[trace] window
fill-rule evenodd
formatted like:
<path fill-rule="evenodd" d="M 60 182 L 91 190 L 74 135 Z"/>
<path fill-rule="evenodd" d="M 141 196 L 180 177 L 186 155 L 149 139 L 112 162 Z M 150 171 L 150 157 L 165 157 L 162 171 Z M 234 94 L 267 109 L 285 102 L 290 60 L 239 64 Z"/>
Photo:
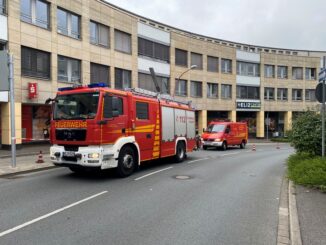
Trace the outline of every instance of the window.
<path fill-rule="evenodd" d="M 203 65 L 202 54 L 194 53 L 192 51 L 191 56 L 191 66 L 196 65 L 197 67 L 195 68 L 201 70 L 203 69 Z"/>
<path fill-rule="evenodd" d="M 221 98 L 224 99 L 231 99 L 232 97 L 232 85 L 222 84 L 221 87 Z"/>
<path fill-rule="evenodd" d="M 288 89 L 286 88 L 278 88 L 277 91 L 277 99 L 283 101 L 289 100 L 288 99 Z"/>
<path fill-rule="evenodd" d="M 275 76 L 275 66 L 273 65 L 264 65 L 264 76 L 267 78 L 274 78 Z"/>
<path fill-rule="evenodd" d="M 295 101 L 302 101 L 302 89 L 292 89 L 292 100 Z"/>
<path fill-rule="evenodd" d="M 6 50 L 6 43 L 2 43 L 0 40 L 0 50 Z"/>
<path fill-rule="evenodd" d="M 176 83 L 175 94 L 178 96 L 186 96 L 188 95 L 187 90 L 187 81 L 185 80 L 180 80 L 176 79 Z"/>
<path fill-rule="evenodd" d="M 6 12 L 6 0 L 0 0 L 0 14 L 5 14 Z"/>
<path fill-rule="evenodd" d="M 237 61 L 237 73 L 238 75 L 247 76 L 253 76 L 257 77 L 260 76 L 260 66 L 259 64 L 244 62 Z"/>
<path fill-rule="evenodd" d="M 222 73 L 232 73 L 232 60 L 228 59 L 223 59 L 222 57 L 221 62 L 221 69 Z"/>
<path fill-rule="evenodd" d="M 80 34 L 80 16 L 77 15 L 68 11 L 61 9 L 57 8 L 57 25 L 58 25 L 57 29 L 58 33 L 62 34 L 78 39 L 80 39 L 81 35 Z"/>
<path fill-rule="evenodd" d="M 120 89 L 131 88 L 131 71 L 118 68 L 115 68 L 115 87 L 116 89 Z"/>
<path fill-rule="evenodd" d="M 140 102 L 136 102 L 136 117 L 137 119 L 148 120 L 149 118 L 149 105 L 148 103 Z"/>
<path fill-rule="evenodd" d="M 286 79 L 288 76 L 288 67 L 286 66 L 278 66 L 277 69 L 277 77 L 281 79 Z"/>
<path fill-rule="evenodd" d="M 258 99 L 260 98 L 259 87 L 245 86 L 237 86 L 237 98 L 240 99 Z"/>
<path fill-rule="evenodd" d="M 202 82 L 196 81 L 191 81 L 190 93 L 192 97 L 202 97 Z"/>
<path fill-rule="evenodd" d="M 305 73 L 305 79 L 308 80 L 316 80 L 316 68 L 306 68 Z"/>
<path fill-rule="evenodd" d="M 264 99 L 267 100 L 274 100 L 275 98 L 275 94 L 274 96 L 275 90 L 276 89 L 267 87 L 264 89 Z"/>
<path fill-rule="evenodd" d="M 218 98 L 218 84 L 214 83 L 207 83 L 207 98 Z"/>
<path fill-rule="evenodd" d="M 150 57 L 156 59 L 164 61 L 169 62 L 169 58 L 170 54 L 169 53 L 170 51 L 169 46 L 158 43 L 145 39 L 139 37 L 138 40 L 138 54 L 144 56 Z"/>
<path fill-rule="evenodd" d="M 81 64 L 80 60 L 75 59 L 62 56 L 58 56 L 58 80 L 61 81 L 69 82 L 76 83 L 74 82 L 81 83 Z"/>
<path fill-rule="evenodd" d="M 183 66 L 187 67 L 188 66 L 188 62 L 187 58 L 188 54 L 187 51 L 179 49 L 175 49 L 175 64 L 179 66 Z"/>
<path fill-rule="evenodd" d="M 303 68 L 301 67 L 293 67 L 292 70 L 292 79 L 298 80 L 302 80 L 303 78 Z"/>
<path fill-rule="evenodd" d="M 110 29 L 109 27 L 102 24 L 91 21 L 90 22 L 90 41 L 92 44 L 99 45 L 106 47 L 109 47 L 110 39 Z"/>
<path fill-rule="evenodd" d="M 113 96 L 106 94 L 105 98 L 104 96 L 104 100 L 103 117 L 106 118 L 111 118 L 116 117 L 120 115 L 123 115 L 123 99 L 119 97 Z"/>
<path fill-rule="evenodd" d="M 115 32 L 115 50 L 130 54 L 131 54 L 131 35 L 127 33 L 120 31 L 116 29 L 115 28 L 114 34 Z"/>
<path fill-rule="evenodd" d="M 305 100 L 308 101 L 315 102 L 316 100 L 315 93 L 315 89 L 306 89 L 305 92 Z"/>
<path fill-rule="evenodd" d="M 31 23 L 40 27 L 48 29 L 50 28 L 50 20 L 49 16 L 50 10 L 50 4 L 45 1 L 37 0 L 21 0 L 21 20 L 26 22 Z M 0 0 L 0 9 L 3 2 L 4 4 L 4 0 Z"/>
<path fill-rule="evenodd" d="M 29 76 L 38 78 L 42 78 L 49 79 L 50 77 L 50 53 L 38 50 L 25 47 L 22 47 L 21 50 L 22 54 L 21 55 L 21 63 L 22 75 L 25 76 Z"/>
<path fill-rule="evenodd" d="M 155 92 L 157 92 L 156 88 L 151 75 L 142 73 L 138 73 L 138 87 L 144 89 L 149 90 Z M 167 77 L 160 76 L 156 76 L 156 79 L 161 93 L 169 93 L 169 78 Z"/>
<path fill-rule="evenodd" d="M 207 71 L 214 72 L 218 72 L 219 63 L 219 59 L 217 57 L 207 56 Z"/>
<path fill-rule="evenodd" d="M 108 66 L 92 63 L 91 64 L 91 79 L 90 83 L 104 83 L 110 86 L 110 67 Z"/>

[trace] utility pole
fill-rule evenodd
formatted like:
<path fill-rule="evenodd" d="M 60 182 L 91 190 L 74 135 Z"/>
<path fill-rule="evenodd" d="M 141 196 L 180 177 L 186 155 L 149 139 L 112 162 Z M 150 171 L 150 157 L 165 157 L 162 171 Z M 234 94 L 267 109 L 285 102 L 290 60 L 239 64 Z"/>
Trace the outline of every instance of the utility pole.
<path fill-rule="evenodd" d="M 325 155 L 325 76 L 323 80 L 322 91 L 322 156 L 324 159 Z M 325 69 L 326 67 L 326 56 L 324 56 L 323 59 L 323 69 Z"/>
<path fill-rule="evenodd" d="M 10 104 L 10 110 L 11 130 L 11 165 L 14 169 L 16 166 L 16 143 L 15 124 L 15 108 L 14 89 L 14 71 L 13 73 L 14 68 L 14 64 L 13 55 L 8 53 L 9 76 L 9 80 Z"/>

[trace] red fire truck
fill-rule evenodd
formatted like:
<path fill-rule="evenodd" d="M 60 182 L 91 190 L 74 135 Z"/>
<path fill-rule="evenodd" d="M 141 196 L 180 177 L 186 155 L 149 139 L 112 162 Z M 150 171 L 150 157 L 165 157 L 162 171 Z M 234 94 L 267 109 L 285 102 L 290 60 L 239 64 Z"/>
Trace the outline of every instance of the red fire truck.
<path fill-rule="evenodd" d="M 96 168 L 101 169 L 116 168 L 118 174 L 122 177 L 129 176 L 142 162 L 155 159 L 174 156 L 177 162 L 184 161 L 187 152 L 191 152 L 195 147 L 195 115 L 190 103 L 179 101 L 168 95 L 164 95 L 141 89 L 132 89 L 124 91 L 111 89 L 102 84 L 92 84 L 85 86 L 60 88 L 55 99 L 53 99 L 53 113 L 51 123 L 51 143 L 50 154 L 51 160 L 55 165 L 68 167 L 75 172 L 80 172 L 88 168 Z"/>

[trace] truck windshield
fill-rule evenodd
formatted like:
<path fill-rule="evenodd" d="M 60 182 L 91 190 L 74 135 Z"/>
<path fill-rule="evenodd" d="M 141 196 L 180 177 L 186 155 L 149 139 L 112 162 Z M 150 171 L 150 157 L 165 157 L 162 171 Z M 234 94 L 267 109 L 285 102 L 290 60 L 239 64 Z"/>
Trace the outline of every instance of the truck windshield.
<path fill-rule="evenodd" d="M 56 102 L 54 106 L 54 112 L 53 116 L 54 120 L 66 119 L 91 119 L 95 118 L 97 112 L 99 96 L 99 93 L 79 93 L 81 94 L 76 94 L 60 95 L 56 97 Z"/>
<path fill-rule="evenodd" d="M 213 133 L 224 132 L 225 126 L 225 125 L 212 124 L 208 126 L 207 130 L 209 133 Z"/>

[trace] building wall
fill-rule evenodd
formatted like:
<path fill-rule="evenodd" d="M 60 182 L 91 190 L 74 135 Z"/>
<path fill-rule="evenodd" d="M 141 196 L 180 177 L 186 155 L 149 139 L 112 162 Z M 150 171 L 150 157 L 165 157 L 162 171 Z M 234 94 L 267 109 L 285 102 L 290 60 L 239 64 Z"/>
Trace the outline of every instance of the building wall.
<path fill-rule="evenodd" d="M 9 0 L 7 4 L 8 17 L 0 16 L 1 23 L 5 17 L 8 24 L 8 48 L 14 56 L 15 99 L 18 104 L 43 104 L 47 98 L 54 97 L 58 87 L 63 87 L 72 85 L 57 80 L 58 60 L 57 56 L 61 55 L 81 60 L 81 70 L 82 84 L 90 84 L 90 62 L 106 65 L 110 67 L 110 83 L 113 88 L 115 79 L 114 68 L 120 68 L 132 71 L 132 87 L 138 87 L 138 72 L 153 66 L 160 72 L 170 77 L 170 93 L 175 94 L 175 81 L 187 68 L 175 65 L 175 48 L 182 49 L 188 51 L 188 68 L 191 65 L 191 52 L 202 54 L 203 58 L 203 70 L 192 70 L 184 74 L 181 78 L 188 81 L 188 97 L 181 97 L 186 100 L 191 100 L 197 111 L 205 111 L 198 115 L 207 117 L 207 111 L 226 111 L 236 119 L 236 84 L 245 83 L 245 79 L 237 75 L 237 60 L 254 61 L 260 63 L 260 78 L 246 78 L 255 84 L 259 79 L 260 91 L 261 112 L 267 111 L 282 112 L 302 111 L 308 108 L 316 108 L 317 102 L 298 101 L 291 101 L 291 88 L 298 88 L 304 89 L 314 89 L 318 80 L 305 80 L 305 73 L 302 80 L 292 80 L 292 67 L 309 67 L 316 68 L 317 74 L 321 64 L 321 56 L 326 55 L 326 52 L 318 51 L 293 50 L 279 49 L 242 44 L 203 36 L 199 34 L 191 33 L 147 19 L 100 0 L 49 0 L 51 24 L 49 30 L 21 21 L 20 6 L 20 0 Z M 51 79 L 40 79 L 21 76 L 21 46 L 33 48 L 51 53 Z M 138 56 L 138 37 L 144 37 L 170 45 L 170 63 L 163 64 L 155 60 Z M 81 39 L 79 40 L 57 33 L 57 7 L 63 8 L 81 16 Z M 89 24 L 90 20 L 98 22 L 110 27 L 110 47 L 106 48 L 90 44 Z M 114 33 L 115 29 L 131 34 L 132 40 L 132 54 L 126 54 L 115 50 L 114 43 Z M 219 58 L 219 65 L 222 58 L 232 59 L 232 74 L 222 74 L 220 66 L 218 72 L 207 72 L 207 55 Z M 264 78 L 264 64 L 279 65 L 288 65 L 288 79 Z M 288 88 L 288 101 L 264 101 L 264 87 Z M 202 81 L 202 98 L 190 97 L 190 81 Z M 219 97 L 212 99 L 207 97 L 207 82 L 218 83 Z M 221 84 L 232 84 L 232 99 L 221 99 Z M 38 86 L 38 96 L 34 99 L 28 99 L 28 82 L 36 82 Z M 1 30 L 0 37 L 7 35 L 6 30 Z M 7 122 L 2 122 L 3 128 L 6 128 Z M 208 118 L 203 118 L 200 122 L 206 122 Z M 265 116 L 259 114 L 260 119 Z"/>

